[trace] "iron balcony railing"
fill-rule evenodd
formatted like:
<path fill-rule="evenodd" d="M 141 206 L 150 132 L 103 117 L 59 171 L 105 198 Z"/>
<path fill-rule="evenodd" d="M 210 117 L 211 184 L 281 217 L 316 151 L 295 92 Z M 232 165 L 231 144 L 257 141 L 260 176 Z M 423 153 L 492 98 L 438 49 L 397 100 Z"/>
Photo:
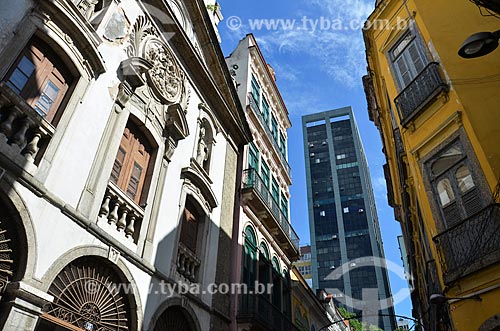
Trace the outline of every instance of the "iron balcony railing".
<path fill-rule="evenodd" d="M 434 237 L 434 240 L 440 252 L 441 263 L 445 274 L 445 282 L 448 283 L 458 279 L 463 276 L 479 270 L 500 260 L 500 204 L 492 204 L 477 213 L 453 226 Z"/>
<path fill-rule="evenodd" d="M 248 323 L 254 325 L 260 325 L 255 327 L 255 329 L 278 331 L 299 331 L 298 329 L 286 314 L 282 312 L 279 308 L 273 305 L 268 299 L 261 295 L 251 294 L 244 294 L 240 296 L 240 302 L 238 314 L 238 319 L 240 323 Z"/>
<path fill-rule="evenodd" d="M 297 252 L 299 252 L 299 238 L 295 231 L 289 222 L 287 216 L 282 212 L 278 202 L 276 202 L 272 195 L 255 169 L 251 168 L 243 171 L 243 188 L 252 188 L 259 196 L 264 203 L 269 209 L 279 225 L 284 234 L 285 233 L 292 243 Z"/>
<path fill-rule="evenodd" d="M 268 124 L 265 120 L 259 108 L 258 103 L 255 99 L 252 93 L 249 93 L 248 98 L 250 107 L 254 112 L 259 120 L 261 124 L 264 128 L 269 139 L 274 147 L 277 154 L 278 154 L 281 161 L 286 170 L 286 171 L 291 179 L 291 169 L 285 156 L 281 151 L 279 147 L 278 143 L 274 138 Z"/>
<path fill-rule="evenodd" d="M 399 112 L 402 124 L 404 126 L 418 115 L 421 110 L 440 93 L 448 90 L 448 86 L 443 79 L 440 72 L 439 63 L 435 62 L 430 62 L 415 78 L 412 82 L 409 83 L 394 100 Z"/>

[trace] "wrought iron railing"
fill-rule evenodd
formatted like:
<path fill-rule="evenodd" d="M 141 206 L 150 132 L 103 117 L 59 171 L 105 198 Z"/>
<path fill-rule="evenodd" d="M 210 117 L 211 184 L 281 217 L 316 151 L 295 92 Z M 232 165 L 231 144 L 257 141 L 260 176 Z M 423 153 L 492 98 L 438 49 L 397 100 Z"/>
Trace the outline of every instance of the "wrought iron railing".
<path fill-rule="evenodd" d="M 298 331 L 298 329 L 286 314 L 285 314 L 277 307 L 272 304 L 267 298 L 262 295 L 248 294 L 244 294 L 240 296 L 240 301 L 238 313 L 238 320 L 241 322 L 249 322 L 253 324 L 258 324 L 262 326 L 264 330 L 281 331 Z"/>
<path fill-rule="evenodd" d="M 281 151 L 279 147 L 278 143 L 274 138 L 268 124 L 264 118 L 259 108 L 258 103 L 255 99 L 252 93 L 249 93 L 248 98 L 250 107 L 254 112 L 259 120 L 261 124 L 264 128 L 269 139 L 274 147 L 276 152 L 279 156 L 281 162 L 285 168 L 288 175 L 291 177 L 291 169 L 285 156 Z"/>
<path fill-rule="evenodd" d="M 430 62 L 415 78 L 409 85 L 404 88 L 394 101 L 397 106 L 401 120 L 402 125 L 405 126 L 410 121 L 432 100 L 441 92 L 448 90 L 448 86 L 443 79 L 440 72 L 439 63 L 435 62 Z"/>
<path fill-rule="evenodd" d="M 264 203 L 268 208 L 283 232 L 287 235 L 290 240 L 295 248 L 298 253 L 299 251 L 299 238 L 295 231 L 288 221 L 288 217 L 282 212 L 278 202 L 272 197 L 272 195 L 255 169 L 251 168 L 244 171 L 242 181 L 243 188 L 253 188 Z"/>
<path fill-rule="evenodd" d="M 494 263 L 500 261 L 500 204 L 492 204 L 475 214 L 439 234 L 433 238 L 440 252 L 441 263 L 445 274 L 445 281 L 450 282 Z"/>

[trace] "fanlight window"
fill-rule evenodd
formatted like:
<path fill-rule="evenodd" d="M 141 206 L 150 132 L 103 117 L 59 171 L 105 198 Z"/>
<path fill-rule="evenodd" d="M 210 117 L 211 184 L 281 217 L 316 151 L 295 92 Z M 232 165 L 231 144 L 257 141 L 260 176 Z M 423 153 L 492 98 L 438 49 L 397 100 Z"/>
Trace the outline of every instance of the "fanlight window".
<path fill-rule="evenodd" d="M 441 154 L 437 160 L 432 164 L 432 173 L 435 177 L 448 169 L 461 159 L 463 156 L 462 152 L 458 146 L 455 146 L 450 148 L 445 152 Z"/>
<path fill-rule="evenodd" d="M 451 202 L 455 200 L 455 198 L 451 185 L 450 181 L 448 179 L 444 179 L 440 181 L 439 181 L 437 185 L 437 188 L 440 200 L 442 206 L 446 206 L 447 205 Z"/>
<path fill-rule="evenodd" d="M 15 237 L 15 233 L 12 227 L 12 222 L 9 222 L 8 219 L 2 218 L 0 221 L 0 298 L 7 285 L 15 277 L 18 268 L 16 263 L 19 263 L 17 243 L 20 241 Z M 1 204 L 0 208 L 4 207 Z M 5 212 L 4 208 L 3 212 Z"/>
<path fill-rule="evenodd" d="M 466 166 L 461 166 L 456 172 L 456 177 L 458 185 L 459 188 L 462 193 L 464 193 L 475 187 L 475 184 L 471 174 L 469 170 Z"/>
<path fill-rule="evenodd" d="M 131 330 L 130 307 L 123 288 L 119 285 L 123 283 L 113 269 L 107 265 L 105 261 L 100 261 L 85 257 L 77 260 L 64 268 L 51 285 L 48 293 L 54 297 L 54 301 L 50 306 L 48 312 L 42 316 L 45 320 L 41 326 L 42 331 L 51 329 L 49 324 L 64 325 L 70 324 L 84 330 L 115 331 Z"/>

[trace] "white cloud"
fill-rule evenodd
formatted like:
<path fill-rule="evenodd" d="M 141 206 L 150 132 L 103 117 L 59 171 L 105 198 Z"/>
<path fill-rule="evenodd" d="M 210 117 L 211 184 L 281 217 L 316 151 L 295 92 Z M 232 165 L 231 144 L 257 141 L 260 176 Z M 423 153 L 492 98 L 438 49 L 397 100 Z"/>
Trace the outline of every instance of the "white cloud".
<path fill-rule="evenodd" d="M 307 19 L 316 21 L 303 25 L 302 17 L 295 18 L 296 24 L 294 29 L 280 29 L 273 31 L 260 30 L 257 34 L 260 47 L 269 55 L 277 52 L 294 54 L 298 56 L 303 55 L 311 57 L 317 64 L 320 69 L 338 83 L 351 87 L 359 87 L 361 83 L 361 77 L 366 73 L 365 49 L 362 34 L 360 29 L 364 21 L 373 9 L 373 1 L 359 0 L 309 0 L 304 4 L 308 10 Z M 322 27 L 320 20 L 326 21 Z M 328 24 L 335 28 L 327 29 Z M 350 25 L 355 26 L 353 30 Z M 317 24 L 314 28 L 312 24 Z"/>

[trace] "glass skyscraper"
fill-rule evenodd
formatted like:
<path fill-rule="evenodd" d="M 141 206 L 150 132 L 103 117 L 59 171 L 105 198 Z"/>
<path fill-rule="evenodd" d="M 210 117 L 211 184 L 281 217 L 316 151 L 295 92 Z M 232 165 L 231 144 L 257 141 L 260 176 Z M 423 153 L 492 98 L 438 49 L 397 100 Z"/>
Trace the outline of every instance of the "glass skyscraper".
<path fill-rule="evenodd" d="M 304 144 L 309 216 L 311 239 L 313 288 L 318 289 L 327 289 L 339 304 L 360 315 L 369 309 L 373 315 L 394 315 L 387 272 L 385 265 L 383 248 L 373 192 L 366 159 L 351 107 L 338 109 L 309 115 L 302 117 Z M 395 330 L 395 317 L 381 316 L 370 320 L 384 330 Z"/>

